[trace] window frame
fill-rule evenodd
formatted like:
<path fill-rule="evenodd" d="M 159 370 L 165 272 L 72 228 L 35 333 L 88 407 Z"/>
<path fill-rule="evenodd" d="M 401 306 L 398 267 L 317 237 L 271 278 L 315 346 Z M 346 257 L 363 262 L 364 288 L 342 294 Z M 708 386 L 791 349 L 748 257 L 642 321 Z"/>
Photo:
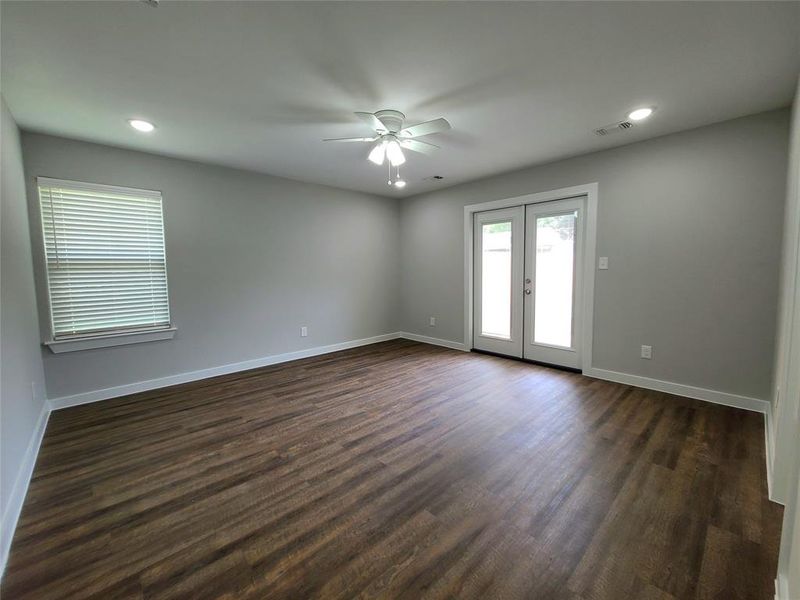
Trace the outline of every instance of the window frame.
<path fill-rule="evenodd" d="M 41 176 L 36 176 L 33 193 L 38 229 L 37 252 L 43 286 L 43 309 L 40 314 L 43 322 L 47 322 L 43 343 L 54 353 L 59 353 L 123 345 L 169 339 L 173 338 L 177 330 L 173 320 L 169 289 L 166 242 L 164 197 L 160 190 L 152 190 Z M 164 259 L 166 298 L 170 321 L 167 325 L 152 326 L 139 328 L 107 330 L 56 338 L 51 302 L 50 275 L 48 268 L 46 242 L 40 192 L 39 187 L 48 186 L 72 186 L 79 189 L 136 195 L 156 196 L 160 199 L 162 235 L 164 242 Z"/>

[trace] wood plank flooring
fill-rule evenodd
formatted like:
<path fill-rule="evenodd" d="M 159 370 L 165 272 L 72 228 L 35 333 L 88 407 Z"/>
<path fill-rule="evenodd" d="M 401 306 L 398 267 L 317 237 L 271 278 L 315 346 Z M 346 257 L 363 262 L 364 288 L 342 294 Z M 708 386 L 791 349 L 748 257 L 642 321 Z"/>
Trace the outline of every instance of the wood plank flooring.
<path fill-rule="evenodd" d="M 496 357 L 464 353 L 403 340 L 399 340 L 55 412 L 51 417 L 0 590 L 3 599 L 128 598 L 426 598 L 624 600 L 772 598 L 782 509 L 766 499 L 763 416 Z"/>

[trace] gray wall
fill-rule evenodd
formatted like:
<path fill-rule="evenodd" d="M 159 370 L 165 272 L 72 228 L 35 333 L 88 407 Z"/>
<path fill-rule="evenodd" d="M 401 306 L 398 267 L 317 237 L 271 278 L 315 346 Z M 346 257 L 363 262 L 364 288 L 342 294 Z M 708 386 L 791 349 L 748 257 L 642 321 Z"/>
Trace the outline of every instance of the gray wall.
<path fill-rule="evenodd" d="M 3 516 L 1 528 L 11 527 L 12 523 L 7 522 L 11 493 L 24 462 L 24 458 L 45 404 L 44 377 L 38 339 L 38 328 L 27 211 L 19 131 L 3 99 L 0 126 L 0 171 L 3 175 L 0 179 L 0 320 L 0 510 Z M 4 530 L 3 543 L 8 542 Z"/>
<path fill-rule="evenodd" d="M 611 269 L 596 273 L 594 367 L 765 399 L 770 398 L 789 119 L 789 112 L 782 109 L 449 188 L 400 202 L 266 176 L 36 134 L 22 135 L 28 182 L 40 175 L 162 190 L 164 194 L 171 307 L 179 332 L 175 340 L 58 355 L 43 351 L 49 397 L 54 398 L 311 347 L 403 330 L 460 342 L 463 338 L 463 205 L 591 182 L 599 182 L 598 255 L 610 256 Z M 645 342 L 655 348 L 652 362 L 639 359 L 639 346 Z M 311 328 L 308 339 L 297 336 L 300 324 Z M 435 329 L 427 326 L 428 316 L 438 317 Z M 36 201 L 34 186 L 29 185 L 29 202 Z"/>
<path fill-rule="evenodd" d="M 263 175 L 43 135 L 23 133 L 23 149 L 30 204 L 36 203 L 35 176 L 42 176 L 159 190 L 163 192 L 169 289 L 172 317 L 179 330 L 172 340 L 55 355 L 43 349 L 49 399 L 314 347 L 397 331 L 399 266 L 399 207 L 396 201 Z M 33 227 L 35 256 L 40 254 L 39 230 Z M 309 327 L 308 338 L 298 336 L 301 324 Z M 43 283 L 41 269 L 37 267 L 37 284 Z"/>
<path fill-rule="evenodd" d="M 609 256 L 610 270 L 596 272 L 593 367 L 764 399 L 770 399 L 789 124 L 787 109 L 765 113 L 493 177 L 404 200 L 401 215 L 402 330 L 459 342 L 463 342 L 463 206 L 591 182 L 599 182 L 598 256 Z M 640 345 L 653 345 L 653 361 L 639 359 Z M 427 327 L 429 315 L 437 317 L 437 327 Z"/>

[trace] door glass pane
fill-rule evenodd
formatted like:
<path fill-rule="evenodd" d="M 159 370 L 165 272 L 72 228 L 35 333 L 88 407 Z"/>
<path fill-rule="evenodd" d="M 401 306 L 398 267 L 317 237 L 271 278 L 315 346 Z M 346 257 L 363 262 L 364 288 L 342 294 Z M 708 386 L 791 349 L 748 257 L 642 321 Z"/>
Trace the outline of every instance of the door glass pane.
<path fill-rule="evenodd" d="M 486 224 L 482 225 L 481 294 L 481 334 L 507 339 L 511 339 L 511 282 L 512 264 L 511 241 L 511 221 L 498 223 Z"/>
<path fill-rule="evenodd" d="M 563 347 L 572 347 L 573 297 L 576 211 L 564 214 L 536 217 L 536 246 L 534 291 L 535 297 L 534 322 L 534 342 Z"/>

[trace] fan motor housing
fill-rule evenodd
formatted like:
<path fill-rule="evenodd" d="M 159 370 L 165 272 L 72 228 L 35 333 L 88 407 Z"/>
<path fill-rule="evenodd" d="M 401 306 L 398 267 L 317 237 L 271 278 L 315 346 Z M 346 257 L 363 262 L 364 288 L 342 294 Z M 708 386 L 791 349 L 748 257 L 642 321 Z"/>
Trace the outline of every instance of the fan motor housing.
<path fill-rule="evenodd" d="M 405 119 L 405 115 L 399 111 L 393 110 L 382 110 L 375 113 L 375 117 L 379 119 L 387 128 L 390 133 L 398 133 L 402 128 L 403 123 Z"/>

